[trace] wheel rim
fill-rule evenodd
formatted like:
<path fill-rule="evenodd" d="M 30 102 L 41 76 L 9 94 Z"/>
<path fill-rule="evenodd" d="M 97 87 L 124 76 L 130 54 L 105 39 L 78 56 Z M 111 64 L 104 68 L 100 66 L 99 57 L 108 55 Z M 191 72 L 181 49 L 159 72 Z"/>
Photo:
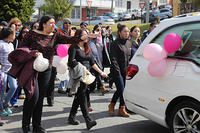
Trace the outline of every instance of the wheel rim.
<path fill-rule="evenodd" d="M 199 113 L 195 110 L 191 108 L 183 108 L 181 109 L 176 113 L 173 121 L 173 125 L 174 133 L 200 133 L 200 113 Z"/>

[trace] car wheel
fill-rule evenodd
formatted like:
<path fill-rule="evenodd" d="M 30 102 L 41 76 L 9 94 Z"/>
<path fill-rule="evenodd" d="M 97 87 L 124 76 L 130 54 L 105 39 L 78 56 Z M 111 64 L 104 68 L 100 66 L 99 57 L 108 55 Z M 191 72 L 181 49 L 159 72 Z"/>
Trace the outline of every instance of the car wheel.
<path fill-rule="evenodd" d="M 133 16 L 132 14 L 132 20 L 136 19 L 135 18 L 134 14 Z"/>
<path fill-rule="evenodd" d="M 195 103 L 195 102 L 190 101 L 186 101 L 181 103 L 177 105 L 176 105 L 170 114 L 169 125 L 170 129 L 172 132 L 173 133 L 199 133 L 200 131 L 200 104 Z"/>

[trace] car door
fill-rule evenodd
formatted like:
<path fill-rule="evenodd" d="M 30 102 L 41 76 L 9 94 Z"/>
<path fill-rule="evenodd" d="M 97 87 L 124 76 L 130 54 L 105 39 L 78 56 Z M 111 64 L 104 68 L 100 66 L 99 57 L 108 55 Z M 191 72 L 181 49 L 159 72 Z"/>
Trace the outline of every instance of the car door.
<path fill-rule="evenodd" d="M 200 33 L 200 22 L 195 23 L 185 23 L 173 26 L 166 29 L 156 36 L 149 42 L 141 46 L 137 51 L 130 63 L 130 64 L 134 64 L 139 67 L 139 71 L 136 75 L 132 80 L 127 80 L 126 86 L 128 89 L 124 91 L 127 98 L 134 104 L 141 108 L 145 109 L 160 115 L 164 116 L 166 114 L 161 114 L 165 111 L 159 111 L 161 110 L 165 110 L 166 106 L 165 102 L 167 103 L 170 98 L 177 93 L 187 91 L 187 89 L 196 90 L 200 81 L 200 78 L 198 79 L 200 75 L 200 69 L 197 64 L 200 63 L 200 51 L 198 51 L 200 47 L 200 38 L 198 37 Z M 170 33 L 177 33 L 181 38 L 186 47 L 184 48 L 191 51 L 186 51 L 188 55 L 186 58 L 185 55 L 176 56 L 177 52 L 168 54 L 167 63 L 167 69 L 165 75 L 161 77 L 152 77 L 148 72 L 148 66 L 149 62 L 145 59 L 142 54 L 144 46 L 150 43 L 155 43 L 161 45 L 163 45 L 164 40 L 165 36 Z M 185 44 L 184 35 L 186 32 L 187 34 L 189 30 L 193 35 L 189 37 L 192 44 L 192 48 L 189 48 L 189 43 Z M 178 50 L 183 52 L 183 48 Z M 190 88 L 192 84 L 194 87 Z M 196 80 L 193 79 L 196 78 Z"/>

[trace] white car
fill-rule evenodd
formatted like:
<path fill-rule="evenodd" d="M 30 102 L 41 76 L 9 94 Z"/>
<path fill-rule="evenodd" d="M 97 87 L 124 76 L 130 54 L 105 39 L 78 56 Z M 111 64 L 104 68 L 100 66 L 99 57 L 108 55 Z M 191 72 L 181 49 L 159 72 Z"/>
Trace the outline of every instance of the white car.
<path fill-rule="evenodd" d="M 171 18 L 172 16 L 172 11 L 170 9 L 166 8 L 162 8 L 161 10 L 160 8 L 160 13 L 165 15 L 169 17 L 167 18 Z"/>
<path fill-rule="evenodd" d="M 131 18 L 131 14 L 127 12 L 120 12 L 119 14 L 118 12 L 118 17 L 119 21 L 128 20 L 132 19 Z"/>
<path fill-rule="evenodd" d="M 130 67 L 132 63 L 137 66 L 139 70 L 133 78 L 129 75 L 129 79 L 126 83 L 126 87 L 124 91 L 124 97 L 126 105 L 129 110 L 139 114 L 165 127 L 170 128 L 173 133 L 200 133 L 200 36 L 200 16 L 187 16 L 185 17 L 173 18 L 161 21 L 161 22 L 147 37 L 143 42 L 130 62 Z M 179 50 L 174 53 L 168 54 L 167 60 L 167 69 L 163 76 L 158 77 L 154 77 L 149 74 L 147 69 L 149 62 L 143 56 L 143 50 L 145 46 L 151 43 L 155 43 L 163 46 L 164 39 L 168 33 L 177 33 L 182 39 L 182 46 Z"/>
<path fill-rule="evenodd" d="M 94 25 L 111 25 L 115 24 L 115 23 L 114 19 L 111 18 L 107 16 L 94 16 L 96 17 L 92 17 L 92 18 L 89 23 L 89 21 L 86 21 L 87 24 Z"/>

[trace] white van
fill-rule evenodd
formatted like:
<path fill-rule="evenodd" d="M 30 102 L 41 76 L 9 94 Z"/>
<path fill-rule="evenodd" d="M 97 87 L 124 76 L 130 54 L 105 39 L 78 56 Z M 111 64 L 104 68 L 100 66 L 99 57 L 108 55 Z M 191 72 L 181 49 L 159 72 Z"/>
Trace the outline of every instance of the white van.
<path fill-rule="evenodd" d="M 126 83 L 126 87 L 124 91 L 124 97 L 127 108 L 132 111 L 150 119 L 155 122 L 166 127 L 170 128 L 173 133 L 200 133 L 200 16 L 187 16 L 185 17 L 181 17 L 164 20 L 150 33 L 141 45 L 134 56 L 130 62 L 130 66 L 132 64 L 138 66 L 139 70 L 137 74 L 133 78 L 129 75 L 129 79 Z M 152 77 L 148 72 L 147 68 L 149 63 L 143 56 L 143 48 L 147 45 L 151 43 L 155 43 L 163 46 L 164 39 L 168 33 L 177 33 L 182 39 L 183 47 L 174 53 L 168 54 L 167 61 L 167 69 L 164 75 L 159 77 Z M 188 35 L 186 40 L 185 38 L 186 32 Z"/>

